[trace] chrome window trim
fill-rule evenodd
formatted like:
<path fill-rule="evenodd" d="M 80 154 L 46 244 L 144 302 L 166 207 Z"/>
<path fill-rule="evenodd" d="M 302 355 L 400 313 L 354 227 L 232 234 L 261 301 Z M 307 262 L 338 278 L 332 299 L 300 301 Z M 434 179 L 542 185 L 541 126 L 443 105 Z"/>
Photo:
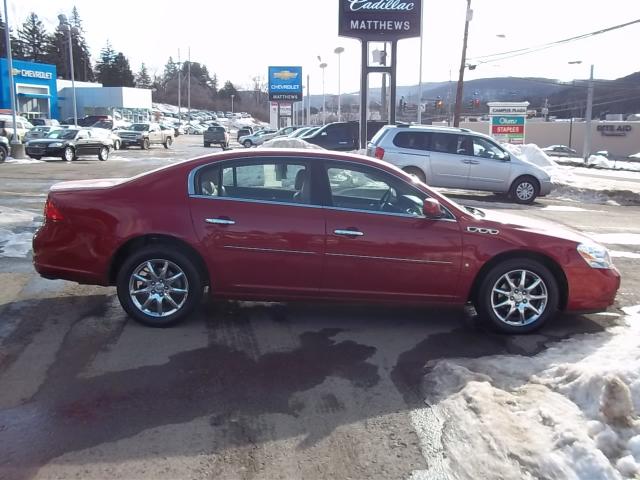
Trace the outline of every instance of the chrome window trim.
<path fill-rule="evenodd" d="M 356 258 L 378 260 L 384 260 L 404 262 L 410 263 L 431 264 L 452 265 L 454 262 L 444 261 L 424 260 L 393 257 L 368 256 L 364 255 L 343 254 L 337 253 L 325 253 L 326 256 L 343 257 Z"/>
<path fill-rule="evenodd" d="M 323 208 L 335 210 L 374 214 L 426 219 L 427 217 L 407 214 L 386 212 L 381 212 L 311 204 L 306 204 L 266 200 L 259 200 L 230 197 L 224 197 L 195 194 L 195 177 L 200 170 L 211 166 L 224 165 L 224 163 L 248 160 L 269 159 L 269 158 L 278 159 L 283 158 L 276 156 L 251 156 L 217 161 L 196 167 L 189 172 L 188 179 L 188 195 L 193 198 L 198 198 L 214 200 L 222 200 L 237 201 L 253 203 L 261 203 L 293 206 L 315 208 Z M 424 194 L 426 194 L 410 184 L 403 178 L 393 172 L 389 172 L 377 166 L 364 164 L 346 159 L 336 159 L 324 157 L 314 157 L 299 156 L 294 158 L 304 161 L 311 162 L 316 161 L 320 158 L 322 161 L 347 163 L 353 165 L 371 168 L 392 176 L 398 180 L 405 183 Z M 457 218 L 446 206 L 442 205 L 441 206 L 451 218 L 447 218 L 429 219 L 435 221 L 444 221 L 457 223 Z"/>

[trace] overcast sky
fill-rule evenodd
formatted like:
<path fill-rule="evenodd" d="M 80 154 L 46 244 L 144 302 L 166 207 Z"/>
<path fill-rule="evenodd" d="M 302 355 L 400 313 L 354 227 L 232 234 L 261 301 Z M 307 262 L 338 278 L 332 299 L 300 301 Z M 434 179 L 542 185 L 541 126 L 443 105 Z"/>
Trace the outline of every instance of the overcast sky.
<path fill-rule="evenodd" d="M 161 73 L 170 54 L 176 61 L 179 47 L 184 61 L 190 45 L 192 61 L 202 62 L 223 81 L 230 80 L 238 86 L 248 86 L 255 75 L 266 77 L 268 65 L 302 65 L 304 75 L 311 74 L 311 93 L 321 93 L 322 86 L 318 55 L 328 64 L 325 81 L 327 93 L 337 93 L 337 59 L 333 51 L 338 45 L 345 48 L 342 58 L 342 92 L 359 90 L 360 46 L 359 41 L 338 37 L 338 0 L 202 0 L 180 1 L 154 0 L 8 0 L 10 21 L 13 28 L 22 23 L 29 12 L 35 11 L 50 31 L 56 26 L 58 13 L 68 13 L 75 4 L 83 20 L 87 38 L 94 61 L 107 40 L 119 51 L 127 55 L 135 73 L 144 60 L 151 73 Z M 640 18 L 640 0 L 471 0 L 474 16 L 470 26 L 468 56 L 473 63 L 473 57 L 533 46 L 589 32 Z M 588 77 L 588 64 L 595 64 L 595 77 L 609 79 L 617 78 L 640 70 L 640 55 L 636 52 L 640 39 L 640 23 L 623 29 L 541 52 L 483 65 L 467 72 L 466 79 L 502 76 L 537 76 L 565 80 Z M 466 0 L 423 0 L 424 49 L 423 81 L 443 81 L 458 75 L 466 4 Z M 419 39 L 400 40 L 398 56 L 398 85 L 418 84 Z M 581 65 L 568 65 L 568 61 L 582 60 Z"/>

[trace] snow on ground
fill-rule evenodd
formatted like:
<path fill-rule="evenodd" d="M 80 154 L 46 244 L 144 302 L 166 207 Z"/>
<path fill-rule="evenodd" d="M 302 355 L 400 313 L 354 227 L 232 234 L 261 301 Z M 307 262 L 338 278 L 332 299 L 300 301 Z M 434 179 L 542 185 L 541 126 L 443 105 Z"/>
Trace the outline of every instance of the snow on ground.
<path fill-rule="evenodd" d="M 4 162 L 5 163 L 20 164 L 24 164 L 45 163 L 45 162 L 41 160 L 37 160 L 29 158 L 21 159 L 16 159 L 11 157 L 7 157 Z"/>
<path fill-rule="evenodd" d="M 618 161 L 611 160 L 601 155 L 591 155 L 586 163 L 589 165 L 604 169 L 619 169 L 635 171 L 640 172 L 640 163 L 636 162 Z"/>
<path fill-rule="evenodd" d="M 312 149 L 322 149 L 322 147 L 310 143 L 298 138 L 281 137 L 277 137 L 263 143 L 259 148 L 289 148 Z"/>
<path fill-rule="evenodd" d="M 502 146 L 512 154 L 524 159 L 540 167 L 554 167 L 558 165 L 543 151 L 535 144 L 516 145 L 508 144 L 502 144 Z"/>
<path fill-rule="evenodd" d="M 598 480 L 640 478 L 640 306 L 625 309 L 626 317 L 601 333 L 579 335 L 554 345 L 536 356 L 504 355 L 483 357 L 475 359 L 450 359 L 427 364 L 428 372 L 424 380 L 427 408 L 412 416 L 425 454 L 438 455 L 429 462 L 435 471 L 427 470 L 427 474 L 438 474 L 436 478 L 477 479 L 579 479 Z M 436 432 L 422 428 L 426 424 L 418 419 L 421 414 L 436 421 L 440 427 Z M 435 478 L 422 475 L 417 478 Z M 432 449 L 435 441 L 439 448 Z"/>
<path fill-rule="evenodd" d="M 31 249 L 33 235 L 37 227 L 35 222 L 41 215 L 29 211 L 16 209 L 4 206 L 0 206 L 0 257 L 25 257 Z"/>

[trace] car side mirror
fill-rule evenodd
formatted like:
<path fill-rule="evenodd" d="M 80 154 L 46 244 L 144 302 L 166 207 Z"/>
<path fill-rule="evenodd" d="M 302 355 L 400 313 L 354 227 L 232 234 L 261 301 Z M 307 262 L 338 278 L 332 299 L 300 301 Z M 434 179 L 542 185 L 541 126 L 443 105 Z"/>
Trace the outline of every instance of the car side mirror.
<path fill-rule="evenodd" d="M 423 212 L 424 216 L 430 219 L 435 219 L 443 217 L 443 213 L 440 202 L 433 198 L 426 198 L 423 203 Z"/>

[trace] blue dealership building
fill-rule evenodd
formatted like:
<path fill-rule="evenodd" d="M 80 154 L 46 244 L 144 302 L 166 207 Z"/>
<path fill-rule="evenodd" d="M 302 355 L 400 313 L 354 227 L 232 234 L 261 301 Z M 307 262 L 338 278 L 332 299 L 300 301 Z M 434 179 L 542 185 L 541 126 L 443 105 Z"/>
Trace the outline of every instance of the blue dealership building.
<path fill-rule="evenodd" d="M 14 60 L 12 72 L 16 89 L 16 109 L 18 114 L 28 118 L 58 118 L 58 98 L 56 65 Z M 0 58 L 0 109 L 11 109 L 11 99 L 8 66 L 6 58 Z"/>

